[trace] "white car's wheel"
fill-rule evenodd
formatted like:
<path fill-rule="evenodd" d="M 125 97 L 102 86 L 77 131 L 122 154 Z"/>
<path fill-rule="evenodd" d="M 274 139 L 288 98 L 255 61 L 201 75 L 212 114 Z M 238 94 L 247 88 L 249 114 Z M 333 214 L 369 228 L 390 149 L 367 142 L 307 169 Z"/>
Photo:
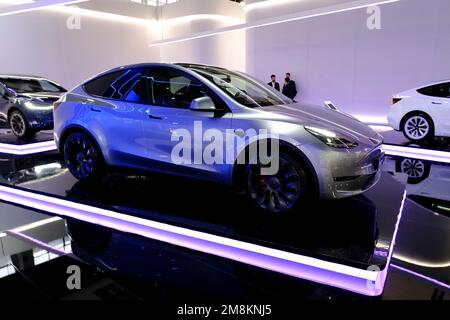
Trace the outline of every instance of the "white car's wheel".
<path fill-rule="evenodd" d="M 433 137 L 433 132 L 434 130 L 432 121 L 426 116 L 422 114 L 414 114 L 405 119 L 403 123 L 403 133 L 409 140 L 417 142 L 428 140 L 429 138 Z"/>
<path fill-rule="evenodd" d="M 408 184 L 416 184 L 421 182 L 428 178 L 430 171 L 430 164 L 418 159 L 405 158 L 407 159 L 398 159 L 396 166 L 396 171 L 403 173 L 408 175 Z"/>

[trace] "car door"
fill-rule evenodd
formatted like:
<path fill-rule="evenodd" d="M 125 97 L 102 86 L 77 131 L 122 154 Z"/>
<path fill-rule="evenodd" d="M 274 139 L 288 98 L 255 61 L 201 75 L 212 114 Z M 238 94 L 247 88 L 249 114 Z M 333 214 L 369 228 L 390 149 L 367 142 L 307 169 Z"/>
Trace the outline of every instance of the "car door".
<path fill-rule="evenodd" d="M 146 111 L 148 116 L 144 123 L 144 134 L 147 141 L 148 153 L 149 158 L 157 162 L 158 169 L 182 175 L 200 177 L 204 179 L 216 180 L 219 176 L 228 174 L 232 167 L 226 164 L 225 154 L 220 154 L 219 148 L 211 152 L 211 141 L 215 141 L 214 146 L 220 146 L 221 150 L 225 150 L 224 143 L 231 127 L 231 121 L 232 115 L 222 101 L 208 87 L 195 77 L 175 68 L 164 67 L 149 69 L 150 84 L 152 88 L 153 100 Z M 193 100 L 201 97 L 210 97 L 220 111 L 194 111 L 189 108 Z M 180 143 L 187 147 L 180 152 Z"/>
<path fill-rule="evenodd" d="M 97 134 L 96 139 L 105 144 L 103 149 L 111 165 L 123 166 L 134 168 L 141 168 L 146 166 L 147 150 L 142 140 L 143 134 L 143 129 L 142 125 L 146 110 L 147 92 L 141 88 L 148 88 L 145 84 L 146 78 L 142 68 L 130 68 L 102 76 L 88 83 L 85 88 L 93 97 L 92 101 L 88 100 L 82 103 L 86 106 L 85 126 Z M 102 130 L 95 131 L 100 128 Z"/>
<path fill-rule="evenodd" d="M 426 102 L 431 115 L 435 123 L 435 132 L 436 136 L 450 136 L 450 82 L 447 82 L 422 89 L 421 93 L 425 95 Z"/>

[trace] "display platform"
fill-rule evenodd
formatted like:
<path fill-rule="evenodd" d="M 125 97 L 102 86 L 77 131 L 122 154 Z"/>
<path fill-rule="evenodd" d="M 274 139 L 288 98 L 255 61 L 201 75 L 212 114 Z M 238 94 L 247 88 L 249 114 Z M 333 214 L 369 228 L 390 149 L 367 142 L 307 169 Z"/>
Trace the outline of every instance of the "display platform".
<path fill-rule="evenodd" d="M 393 130 L 381 132 L 384 139 L 383 148 L 387 155 L 408 157 L 425 160 L 450 163 L 450 140 L 445 138 L 436 138 L 433 142 L 415 143 L 410 141 L 400 132 Z"/>
<path fill-rule="evenodd" d="M 80 300 L 136 300 L 147 299 L 164 303 L 169 299 L 183 304 L 193 299 L 207 303 L 219 301 L 223 303 L 236 301 L 252 303 L 269 299 L 274 302 L 280 302 L 304 300 L 343 300 L 365 300 L 370 298 L 347 291 L 288 276 L 234 261 L 166 244 L 144 237 L 70 219 L 45 218 L 35 223 L 18 227 L 0 234 L 0 299 L 18 298 Z M 74 266 L 80 268 L 82 279 L 82 290 L 71 290 L 66 286 L 67 276 L 66 270 Z M 16 208 L 10 205 L 1 204 L 2 209 Z"/>
<path fill-rule="evenodd" d="M 54 142 L 53 135 L 53 131 L 45 131 L 39 132 L 32 138 L 20 139 L 15 136 L 10 129 L 2 128 L 0 130 L 0 154 L 25 155 L 34 154 L 44 152 L 52 151 L 56 150 L 56 146 Z"/>
<path fill-rule="evenodd" d="M 386 172 L 378 185 L 363 196 L 337 201 L 325 201 L 313 203 L 290 215 L 278 216 L 268 216 L 248 205 L 243 196 L 213 185 L 165 177 L 149 176 L 110 175 L 97 182 L 77 182 L 58 160 L 50 160 L 25 182 L 6 181 L 0 187 L 0 199 L 5 202 L 41 212 L 81 221 L 154 240 L 161 244 L 185 248 L 192 252 L 201 252 L 303 279 L 371 296 L 381 294 L 385 280 L 405 196 L 404 186 Z"/>

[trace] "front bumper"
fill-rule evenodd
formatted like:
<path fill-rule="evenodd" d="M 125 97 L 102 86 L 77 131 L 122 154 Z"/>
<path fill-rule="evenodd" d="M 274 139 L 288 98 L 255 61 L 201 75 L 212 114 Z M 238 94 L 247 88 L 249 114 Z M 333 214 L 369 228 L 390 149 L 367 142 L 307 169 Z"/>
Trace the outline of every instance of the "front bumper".
<path fill-rule="evenodd" d="M 27 118 L 31 127 L 35 130 L 49 130 L 53 129 L 54 125 L 53 116 L 53 110 L 48 110 L 50 111 L 44 110 L 46 111 L 39 111 L 31 113 L 29 113 Z"/>
<path fill-rule="evenodd" d="M 336 198 L 343 198 L 353 196 L 364 192 L 375 186 L 380 179 L 382 171 L 381 169 L 385 159 L 385 155 L 381 148 L 377 148 L 371 152 L 364 158 L 362 162 L 355 164 L 355 175 L 350 176 L 334 175 L 333 178 L 333 184 L 331 185 L 333 197 Z"/>
<path fill-rule="evenodd" d="M 321 199 L 339 199 L 354 196 L 362 193 L 373 187 L 381 179 L 382 167 L 386 156 L 379 145 L 378 147 L 370 149 L 350 150 L 330 150 L 318 160 L 316 168 L 319 185 L 319 195 Z"/>

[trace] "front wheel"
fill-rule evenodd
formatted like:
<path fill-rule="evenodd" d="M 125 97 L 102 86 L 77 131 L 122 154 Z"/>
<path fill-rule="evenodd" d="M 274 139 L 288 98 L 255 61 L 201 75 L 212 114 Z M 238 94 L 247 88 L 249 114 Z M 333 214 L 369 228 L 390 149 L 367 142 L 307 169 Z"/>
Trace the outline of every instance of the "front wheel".
<path fill-rule="evenodd" d="M 259 163 L 251 164 L 247 167 L 245 179 L 246 183 L 247 193 L 253 203 L 260 209 L 269 213 L 274 213 L 278 214 L 290 211 L 297 207 L 305 198 L 308 186 L 305 172 L 299 163 L 294 158 L 287 154 L 281 153 L 279 159 L 279 167 L 276 173 L 272 175 L 262 175 L 260 170 L 264 167 Z"/>
<path fill-rule="evenodd" d="M 87 135 L 81 132 L 74 132 L 67 137 L 64 144 L 64 159 L 67 166 L 72 175 L 79 180 L 86 180 L 98 177 L 100 176 L 103 170 L 103 160 L 100 149 L 99 149 L 94 141 Z"/>
<path fill-rule="evenodd" d="M 405 137 L 412 141 L 417 142 L 423 142 L 429 140 L 434 137 L 434 131 L 433 124 L 430 118 L 422 114 L 413 114 L 404 120 L 402 129 Z"/>
<path fill-rule="evenodd" d="M 29 138 L 33 136 L 35 132 L 33 131 L 28 122 L 23 114 L 23 113 L 18 110 L 14 110 L 11 114 L 9 118 L 9 124 L 12 131 L 15 136 L 22 139 L 23 138 Z"/>

